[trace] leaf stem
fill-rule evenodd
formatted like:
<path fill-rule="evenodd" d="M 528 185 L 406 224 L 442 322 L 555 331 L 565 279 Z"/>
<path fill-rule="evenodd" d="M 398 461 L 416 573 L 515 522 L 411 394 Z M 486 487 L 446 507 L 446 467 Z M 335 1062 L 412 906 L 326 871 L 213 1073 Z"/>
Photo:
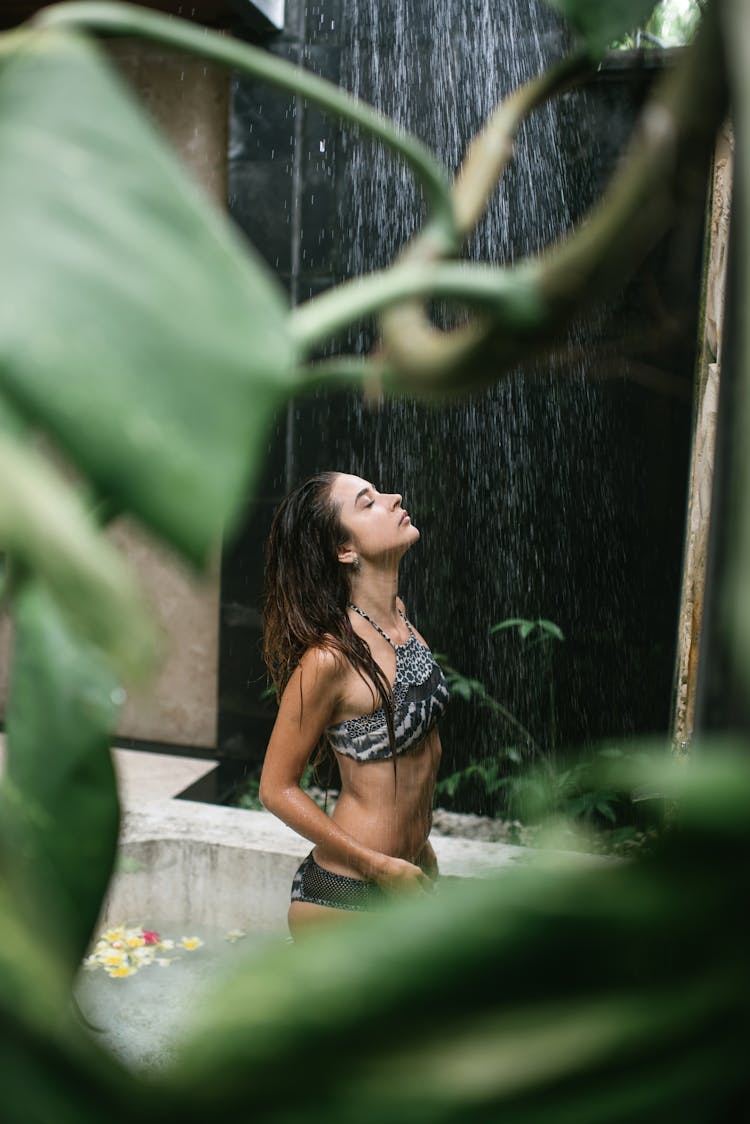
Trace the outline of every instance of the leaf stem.
<path fill-rule="evenodd" d="M 477 224 L 513 155 L 515 138 L 521 125 L 532 112 L 548 100 L 574 85 L 592 72 L 592 65 L 587 55 L 575 55 L 566 58 L 545 72 L 527 82 L 500 103 L 468 145 L 452 189 L 453 204 L 460 237 L 465 238 Z M 492 330 L 491 322 L 472 323 L 444 331 L 434 325 L 423 302 L 411 301 L 386 310 L 381 321 L 382 348 L 399 371 L 402 379 L 411 375 L 418 379 L 427 374 L 432 383 L 439 377 L 441 372 L 455 369 L 482 341 Z M 441 256 L 420 232 L 400 255 L 401 262 L 428 261 Z"/>
<path fill-rule="evenodd" d="M 116 36 L 132 36 L 157 42 L 212 61 L 259 79 L 267 84 L 307 99 L 321 109 L 358 128 L 401 156 L 420 181 L 425 191 L 430 217 L 426 229 L 427 235 L 444 255 L 457 252 L 458 238 L 447 173 L 421 141 L 402 130 L 375 109 L 331 83 L 285 60 L 279 59 L 260 49 L 175 18 L 158 14 L 134 5 L 102 2 L 72 2 L 45 8 L 34 17 L 33 26 L 44 29 L 65 29 L 96 32 Z"/>
<path fill-rule="evenodd" d="M 453 262 L 423 263 L 408 262 L 385 270 L 373 272 L 344 286 L 333 288 L 291 311 L 289 325 L 294 339 L 301 348 L 310 351 L 357 319 L 370 316 L 405 299 L 413 298 L 454 300 L 470 307 L 492 313 L 493 321 L 531 330 L 544 317 L 545 311 L 538 294 L 537 271 L 530 265 L 504 270 L 494 266 Z"/>

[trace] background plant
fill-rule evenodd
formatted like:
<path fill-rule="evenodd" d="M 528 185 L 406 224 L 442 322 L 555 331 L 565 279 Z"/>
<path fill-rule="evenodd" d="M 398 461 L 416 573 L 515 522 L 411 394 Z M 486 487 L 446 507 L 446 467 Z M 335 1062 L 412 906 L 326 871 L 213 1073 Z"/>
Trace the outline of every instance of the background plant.
<path fill-rule="evenodd" d="M 122 693 L 118 679 L 145 673 L 154 660 L 154 638 L 135 583 L 99 529 L 107 512 L 130 511 L 196 565 L 206 560 L 256 477 L 269 418 L 285 397 L 333 377 L 436 398 L 486 384 L 528 352 L 547 346 L 580 306 L 618 285 L 673 219 L 693 172 L 700 177 L 731 86 L 742 160 L 750 92 L 742 51 L 750 19 L 747 0 L 719 0 L 706 6 L 700 34 L 653 101 L 616 179 L 595 212 L 561 244 L 506 269 L 455 260 L 511 154 L 514 133 L 529 111 L 569 83 L 612 41 L 649 16 L 646 0 L 555 0 L 586 38 L 586 51 L 520 90 L 497 110 L 471 146 L 455 187 L 422 145 L 335 87 L 244 45 L 124 5 L 68 3 L 0 39 L 0 538 L 7 557 L 3 583 L 17 631 L 7 723 L 10 760 L 0 794 L 0 1069 L 5 1121 L 203 1121 L 208 1111 L 261 1120 L 435 1120 L 584 1121 L 738 1118 L 746 1086 L 748 988 L 741 923 L 749 865 L 750 776 L 743 756 L 681 773 L 656 767 L 652 783 L 679 800 L 679 827 L 651 860 L 616 871 L 526 871 L 498 882 L 464 885 L 363 924 L 355 950 L 343 929 L 321 937 L 304 957 L 280 950 L 257 965 L 249 960 L 205 1007 L 175 1066 L 151 1085 L 126 1072 L 89 1040 L 70 1011 L 70 983 L 93 928 L 117 844 L 118 802 L 107 746 Z M 399 153 L 419 177 L 430 210 L 422 232 L 390 269 L 339 287 L 290 312 L 277 282 L 186 179 L 95 48 L 93 32 L 135 35 L 185 49 L 291 89 Z M 747 685 L 750 649 L 750 479 L 746 441 L 734 455 L 736 533 L 726 594 L 730 648 Z M 369 358 L 314 362 L 317 347 L 362 316 L 380 315 L 382 346 Z M 461 304 L 472 318 L 451 332 L 437 332 L 425 310 L 433 299 Z M 746 426 L 748 342 L 742 325 L 737 420 Z M 750 250 L 741 226 L 737 238 L 741 307 Z"/>
<path fill-rule="evenodd" d="M 492 757 L 443 774 L 436 785 L 437 806 L 460 811 L 480 809 L 486 815 L 510 821 L 507 837 L 517 842 L 537 839 L 537 834 L 526 829 L 554 818 L 568 820 L 587 829 L 597 829 L 598 834 L 578 841 L 594 849 L 620 848 L 631 849 L 634 843 L 643 844 L 655 827 L 652 807 L 634 799 L 629 790 L 616 787 L 601 764 L 626 757 L 636 763 L 643 760 L 643 754 L 616 746 L 602 746 L 581 756 L 573 752 L 555 752 L 555 705 L 551 661 L 555 644 L 565 641 L 561 628 L 548 619 L 509 618 L 490 627 L 490 633 L 501 635 L 515 630 L 524 646 L 523 650 L 542 649 L 540 692 L 549 699 L 538 724 L 546 736 L 539 742 L 504 705 L 491 696 L 482 682 L 462 675 L 439 656 L 454 700 L 459 699 L 488 713 L 497 724 L 497 747 Z"/>

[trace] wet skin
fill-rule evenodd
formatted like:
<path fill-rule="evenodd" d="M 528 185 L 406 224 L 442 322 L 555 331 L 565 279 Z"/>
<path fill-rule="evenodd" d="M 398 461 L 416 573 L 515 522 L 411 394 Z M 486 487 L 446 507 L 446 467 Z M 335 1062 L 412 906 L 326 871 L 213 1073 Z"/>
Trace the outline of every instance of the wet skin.
<path fill-rule="evenodd" d="M 432 875 L 436 872 L 434 854 L 428 844 L 431 822 L 434 790 L 441 753 L 438 729 L 434 728 L 416 748 L 397 757 L 395 774 L 392 758 L 362 763 L 341 754 L 336 754 L 341 777 L 341 792 L 330 820 L 368 850 L 403 860 Z M 372 711 L 380 704 L 377 696 L 348 665 L 343 672 L 340 700 L 328 725 Z M 354 613 L 350 613 L 353 627 L 368 641 L 374 658 L 392 685 L 396 672 L 396 653 L 390 645 Z M 350 911 L 338 910 L 305 902 L 293 902 L 287 920 L 293 936 L 308 923 L 332 918 L 353 919 L 363 915 Z M 313 856 L 319 865 L 333 872 L 355 878 L 364 878 L 361 862 L 348 860 L 338 849 L 323 842 L 314 847 Z M 394 893 L 421 893 L 428 884 L 425 878 L 394 886 L 384 885 Z M 391 633 L 395 643 L 405 642 L 410 634 L 402 620 L 401 631 Z"/>
<path fill-rule="evenodd" d="M 314 859 L 325 869 L 350 877 L 376 881 L 387 893 L 424 893 L 437 869 L 428 840 L 434 788 L 441 749 L 436 728 L 417 747 L 397 758 L 395 777 L 393 760 L 361 762 L 338 754 L 342 788 L 333 816 L 328 817 L 298 785 L 311 753 L 326 728 L 347 719 L 370 713 L 381 703 L 373 689 L 342 656 L 327 649 L 323 638 L 320 646 L 306 651 L 285 689 L 265 759 L 260 792 L 262 803 L 297 832 L 314 842 Z M 350 567 L 352 601 L 367 610 L 397 646 L 411 637 L 401 614 L 406 610 L 396 595 L 399 559 L 419 537 L 397 493 L 381 493 L 362 478 L 339 473 L 331 493 L 348 536 L 339 550 L 339 563 Z M 352 627 L 368 645 L 374 659 L 392 686 L 396 672 L 396 650 L 364 618 L 349 610 Z M 293 936 L 310 922 L 326 919 L 356 918 L 359 913 L 294 901 L 289 910 L 289 923 Z"/>

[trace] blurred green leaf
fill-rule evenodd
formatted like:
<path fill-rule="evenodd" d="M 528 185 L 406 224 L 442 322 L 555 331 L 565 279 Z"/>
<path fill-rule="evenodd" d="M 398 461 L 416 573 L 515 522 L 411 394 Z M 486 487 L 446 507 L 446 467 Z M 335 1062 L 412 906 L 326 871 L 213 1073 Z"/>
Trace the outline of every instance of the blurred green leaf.
<path fill-rule="evenodd" d="M 119 822 L 119 805 L 109 744 L 122 696 L 118 683 L 97 650 L 74 636 L 44 590 L 30 582 L 16 598 L 14 609 L 15 637 L 6 725 L 8 744 L 7 776 L 3 784 L 5 816 L 13 830 L 14 848 L 6 861 L 15 872 L 15 880 L 36 903 L 32 912 L 54 931 L 56 944 L 68 950 L 70 971 L 76 968 L 92 934 L 114 862 Z"/>
<path fill-rule="evenodd" d="M 701 1121 L 717 1120 L 743 1080 L 750 1032 L 743 916 L 750 866 L 750 773 L 746 761 L 718 765 L 734 777 L 734 802 L 746 810 L 741 839 L 703 833 L 703 823 L 722 823 L 726 787 L 715 780 L 712 761 L 681 783 L 686 809 L 680 828 L 653 858 L 633 863 L 578 864 L 558 854 L 492 878 L 442 885 L 436 897 L 407 902 L 362 921 L 353 942 L 350 925 L 309 936 L 298 951 L 283 949 L 244 964 L 206 1001 L 180 1061 L 168 1079 L 202 1104 L 227 1111 L 243 1104 L 252 1072 L 254 1119 L 310 1120 L 493 1121 L 521 1124 L 558 1122 Z M 332 1056 L 340 1063 L 335 1079 L 318 1085 L 313 1106 L 304 1082 L 284 1083 L 285 1073 L 319 1073 Z"/>
<path fill-rule="evenodd" d="M 5 882 L 0 872 L 0 1076 L 1 1100 L 0 1115 L 4 1124 L 99 1124 L 104 1118 L 111 1124 L 128 1124 L 134 1119 L 141 1121 L 152 1119 L 147 1110 L 145 1088 L 93 1042 L 76 1018 L 70 1002 L 69 977 L 61 960 L 61 951 L 51 919 L 32 928 L 20 916 L 16 889 Z M 5 824 L 0 820 L 0 839 Z"/>
<path fill-rule="evenodd" d="M 600 797 L 600 798 L 596 800 L 595 806 L 597 811 L 608 820 L 614 824 L 617 820 L 612 808 L 610 799 Z"/>
<path fill-rule="evenodd" d="M 15 895 L 4 876 L 8 860 L 5 817 L 0 822 L 0 840 L 3 846 L 0 855 L 0 1008 L 5 1015 L 10 1007 L 16 1020 L 48 1028 L 56 1022 L 67 1005 L 67 982 L 60 960 L 59 949 L 53 940 L 47 948 L 42 930 L 33 931 L 23 919 L 17 907 Z"/>
<path fill-rule="evenodd" d="M 153 669 L 157 646 L 151 615 L 122 557 L 88 516 L 75 493 L 39 454 L 9 438 L 2 432 L 2 414 L 0 419 L 0 547 L 43 582 L 73 630 L 105 651 L 124 676 L 141 677 Z"/>
<path fill-rule="evenodd" d="M 262 433 L 281 398 L 295 386 L 293 347 L 286 329 L 286 301 L 275 279 L 192 184 L 93 45 L 69 32 L 17 32 L 0 55 L 0 288 L 0 389 L 18 409 L 50 430 L 101 491 L 135 513 L 197 561 L 204 560 L 230 522 L 265 449 Z"/>
<path fill-rule="evenodd" d="M 592 55 L 599 55 L 620 36 L 644 24 L 655 7 L 657 0 L 546 0 L 550 6 L 560 11 L 583 38 Z"/>

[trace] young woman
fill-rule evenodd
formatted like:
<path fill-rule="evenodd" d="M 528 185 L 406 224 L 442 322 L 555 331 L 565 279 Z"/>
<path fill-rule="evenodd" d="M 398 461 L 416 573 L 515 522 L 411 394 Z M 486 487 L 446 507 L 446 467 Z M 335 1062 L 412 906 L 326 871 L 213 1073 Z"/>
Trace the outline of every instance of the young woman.
<path fill-rule="evenodd" d="M 409 622 L 397 591 L 400 558 L 420 537 L 398 494 L 382 494 L 365 479 L 342 473 L 321 473 L 306 481 L 285 499 L 274 517 L 267 553 L 264 653 L 280 702 L 261 777 L 260 798 L 266 807 L 315 846 L 294 877 L 288 923 L 293 936 L 309 922 L 372 909 L 388 894 L 428 891 L 437 875 L 437 861 L 428 840 L 434 787 L 441 749 L 436 724 L 449 699 L 445 680 L 424 641 Z M 300 779 L 314 749 L 321 744 L 335 752 L 341 776 L 341 793 L 330 818 L 300 787 Z"/>

